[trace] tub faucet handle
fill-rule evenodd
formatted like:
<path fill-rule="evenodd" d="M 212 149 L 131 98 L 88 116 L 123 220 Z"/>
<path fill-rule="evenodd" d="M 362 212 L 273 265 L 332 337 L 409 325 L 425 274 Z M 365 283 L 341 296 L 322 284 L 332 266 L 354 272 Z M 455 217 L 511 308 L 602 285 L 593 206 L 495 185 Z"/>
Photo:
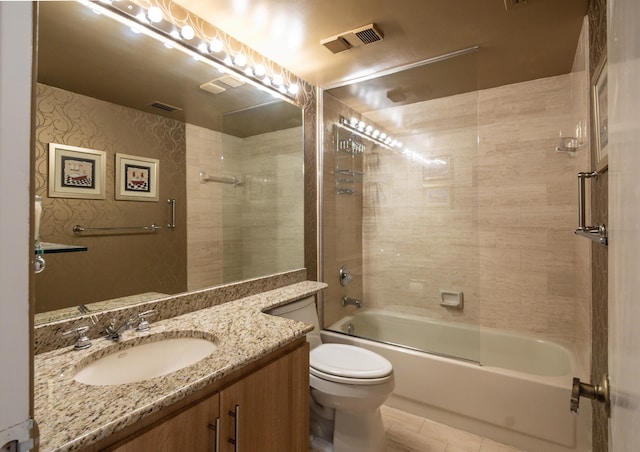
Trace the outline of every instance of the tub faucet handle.
<path fill-rule="evenodd" d="M 575 377 L 573 379 L 570 404 L 570 411 L 577 414 L 579 409 L 580 397 L 584 397 L 604 403 L 607 416 L 610 416 L 610 405 L 609 384 L 608 375 L 605 375 L 600 385 L 594 385 L 581 382 L 579 378 Z"/>
<path fill-rule="evenodd" d="M 353 278 L 349 269 L 346 265 L 344 265 L 340 268 L 339 273 L 339 281 L 340 283 L 343 287 L 348 285 L 348 284 L 352 282 Z"/>

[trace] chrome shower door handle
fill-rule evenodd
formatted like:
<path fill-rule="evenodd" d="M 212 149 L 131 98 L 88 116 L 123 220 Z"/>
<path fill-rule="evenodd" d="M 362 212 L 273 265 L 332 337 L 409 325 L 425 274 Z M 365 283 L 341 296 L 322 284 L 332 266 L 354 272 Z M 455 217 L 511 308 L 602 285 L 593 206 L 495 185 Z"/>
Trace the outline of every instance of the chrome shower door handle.
<path fill-rule="evenodd" d="M 597 179 L 600 174 L 596 171 L 591 172 L 579 172 L 577 176 L 578 178 L 578 226 L 574 233 L 600 243 L 603 247 L 608 245 L 608 240 L 606 227 L 603 223 L 597 226 L 586 226 L 586 191 L 585 187 L 586 179 L 592 178 Z"/>
<path fill-rule="evenodd" d="M 599 173 L 595 172 L 579 172 L 578 175 L 578 226 L 577 230 L 582 231 L 586 230 L 588 228 L 586 225 L 586 196 L 585 183 L 587 178 L 597 178 Z"/>

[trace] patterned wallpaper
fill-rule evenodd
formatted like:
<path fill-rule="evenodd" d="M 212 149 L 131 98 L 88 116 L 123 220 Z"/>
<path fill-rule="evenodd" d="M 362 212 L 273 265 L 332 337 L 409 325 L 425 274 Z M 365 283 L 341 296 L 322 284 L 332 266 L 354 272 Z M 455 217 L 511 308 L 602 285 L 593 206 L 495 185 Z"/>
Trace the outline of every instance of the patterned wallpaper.
<path fill-rule="evenodd" d="M 185 165 L 185 127 L 183 123 L 98 100 L 38 83 L 36 97 L 35 126 L 35 193 L 43 197 L 43 210 L 41 236 L 43 241 L 88 246 L 88 252 L 46 255 L 47 270 L 36 275 L 36 311 L 40 312 L 144 292 L 176 293 L 186 290 Z M 48 143 L 56 143 L 106 151 L 106 196 L 104 200 L 48 198 Z M 119 201 L 114 198 L 116 152 L 159 159 L 159 202 Z M 123 227 L 147 225 L 160 224 L 163 228 L 155 234 L 130 234 L 94 236 L 76 236 L 71 229 L 76 223 L 84 227 Z M 177 200 L 177 228 L 172 230 L 165 227 L 170 220 L 169 197 Z"/>

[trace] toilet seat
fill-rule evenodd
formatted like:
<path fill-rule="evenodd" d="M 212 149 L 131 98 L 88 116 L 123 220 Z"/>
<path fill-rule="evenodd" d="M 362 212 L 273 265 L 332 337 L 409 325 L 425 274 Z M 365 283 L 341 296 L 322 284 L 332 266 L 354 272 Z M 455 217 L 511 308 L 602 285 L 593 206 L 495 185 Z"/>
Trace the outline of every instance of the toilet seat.
<path fill-rule="evenodd" d="M 349 344 L 323 344 L 313 349 L 310 354 L 310 373 L 318 378 L 339 383 L 368 385 L 386 383 L 392 376 L 393 365 L 385 358 L 373 352 L 363 348 L 350 345 Z"/>

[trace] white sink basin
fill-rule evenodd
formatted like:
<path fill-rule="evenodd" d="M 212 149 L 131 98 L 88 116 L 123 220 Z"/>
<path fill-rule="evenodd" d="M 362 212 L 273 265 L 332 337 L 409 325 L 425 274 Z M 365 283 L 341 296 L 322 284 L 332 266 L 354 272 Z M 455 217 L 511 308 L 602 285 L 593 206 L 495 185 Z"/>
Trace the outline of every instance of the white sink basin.
<path fill-rule="evenodd" d="M 92 362 L 78 372 L 73 379 L 77 381 L 89 385 L 115 385 L 142 381 L 171 373 L 196 363 L 213 353 L 217 348 L 214 343 L 206 339 L 185 337 L 186 338 L 169 338 L 134 346 L 112 353 Z"/>

